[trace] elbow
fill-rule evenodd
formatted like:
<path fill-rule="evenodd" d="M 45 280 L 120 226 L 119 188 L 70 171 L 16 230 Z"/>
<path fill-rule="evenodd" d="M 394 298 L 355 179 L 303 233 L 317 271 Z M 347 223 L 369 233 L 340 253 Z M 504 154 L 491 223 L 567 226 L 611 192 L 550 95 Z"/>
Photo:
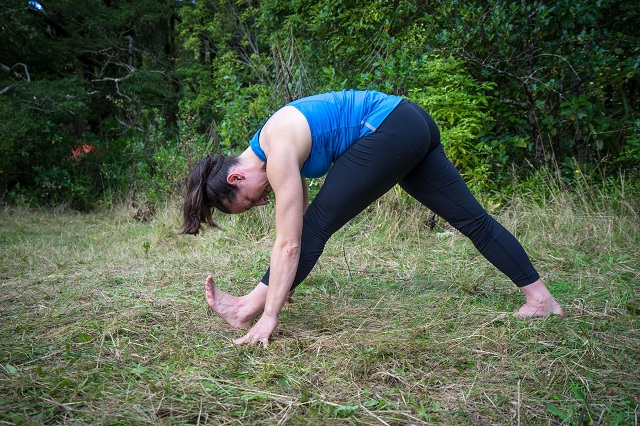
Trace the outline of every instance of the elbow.
<path fill-rule="evenodd" d="M 289 257 L 297 259 L 299 259 L 301 251 L 300 243 L 293 243 L 288 245 L 287 245 L 284 250 L 285 254 Z"/>
<path fill-rule="evenodd" d="M 283 241 L 281 242 L 277 242 L 276 245 L 280 252 L 287 257 L 290 258 L 298 259 L 300 255 L 301 250 L 301 246 L 300 241 Z"/>

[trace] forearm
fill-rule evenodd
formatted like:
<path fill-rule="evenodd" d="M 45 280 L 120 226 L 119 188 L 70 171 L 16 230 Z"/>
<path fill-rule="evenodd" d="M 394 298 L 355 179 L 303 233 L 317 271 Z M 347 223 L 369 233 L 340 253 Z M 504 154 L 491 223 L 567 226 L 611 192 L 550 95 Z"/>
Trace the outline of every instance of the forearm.
<path fill-rule="evenodd" d="M 297 269 L 300 253 L 299 244 L 280 245 L 277 242 L 272 251 L 269 284 L 264 310 L 264 315 L 277 317 L 285 303 L 293 282 Z"/>

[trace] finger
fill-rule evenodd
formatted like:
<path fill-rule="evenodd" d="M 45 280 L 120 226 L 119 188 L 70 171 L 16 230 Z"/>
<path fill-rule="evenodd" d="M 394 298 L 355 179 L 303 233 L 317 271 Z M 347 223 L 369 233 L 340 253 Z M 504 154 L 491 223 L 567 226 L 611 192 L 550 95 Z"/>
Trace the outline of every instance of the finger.
<path fill-rule="evenodd" d="M 234 345 L 241 345 L 247 342 L 250 336 L 248 335 L 246 335 L 242 337 L 237 339 L 233 340 Z"/>
<path fill-rule="evenodd" d="M 268 338 L 266 338 L 262 340 L 263 347 L 266 348 L 268 347 L 269 343 Z"/>
<path fill-rule="evenodd" d="M 257 344 L 263 340 L 261 339 L 260 339 L 256 336 L 251 336 L 250 341 L 250 346 L 253 347 Z"/>

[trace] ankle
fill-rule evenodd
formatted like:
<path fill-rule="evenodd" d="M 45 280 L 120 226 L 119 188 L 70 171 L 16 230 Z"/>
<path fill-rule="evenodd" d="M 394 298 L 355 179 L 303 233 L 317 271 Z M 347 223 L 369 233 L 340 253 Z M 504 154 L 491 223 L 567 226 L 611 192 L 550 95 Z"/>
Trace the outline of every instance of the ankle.
<path fill-rule="evenodd" d="M 260 303 L 260 301 L 253 297 L 250 297 L 250 295 L 246 295 L 239 298 L 236 308 L 238 315 L 246 320 L 253 320 L 263 311 L 264 307 L 264 303 Z"/>
<path fill-rule="evenodd" d="M 541 279 L 539 279 L 533 283 L 523 287 L 520 287 L 520 289 L 524 294 L 528 302 L 537 303 L 542 303 L 547 302 L 553 298 L 553 297 Z"/>

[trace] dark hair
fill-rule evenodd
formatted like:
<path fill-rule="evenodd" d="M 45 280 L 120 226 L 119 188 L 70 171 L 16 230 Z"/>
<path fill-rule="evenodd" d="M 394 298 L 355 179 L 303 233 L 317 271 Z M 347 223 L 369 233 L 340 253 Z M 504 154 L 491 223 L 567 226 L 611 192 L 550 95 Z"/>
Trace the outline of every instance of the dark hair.
<path fill-rule="evenodd" d="M 213 156 L 209 155 L 198 163 L 187 177 L 187 192 L 183 208 L 184 220 L 182 233 L 196 235 L 204 221 L 211 226 L 217 226 L 212 218 L 213 208 L 217 209 L 224 213 L 230 213 L 228 209 L 222 202 L 234 199 L 238 188 L 226 182 L 230 168 L 238 164 L 238 155 L 226 156 Z"/>

